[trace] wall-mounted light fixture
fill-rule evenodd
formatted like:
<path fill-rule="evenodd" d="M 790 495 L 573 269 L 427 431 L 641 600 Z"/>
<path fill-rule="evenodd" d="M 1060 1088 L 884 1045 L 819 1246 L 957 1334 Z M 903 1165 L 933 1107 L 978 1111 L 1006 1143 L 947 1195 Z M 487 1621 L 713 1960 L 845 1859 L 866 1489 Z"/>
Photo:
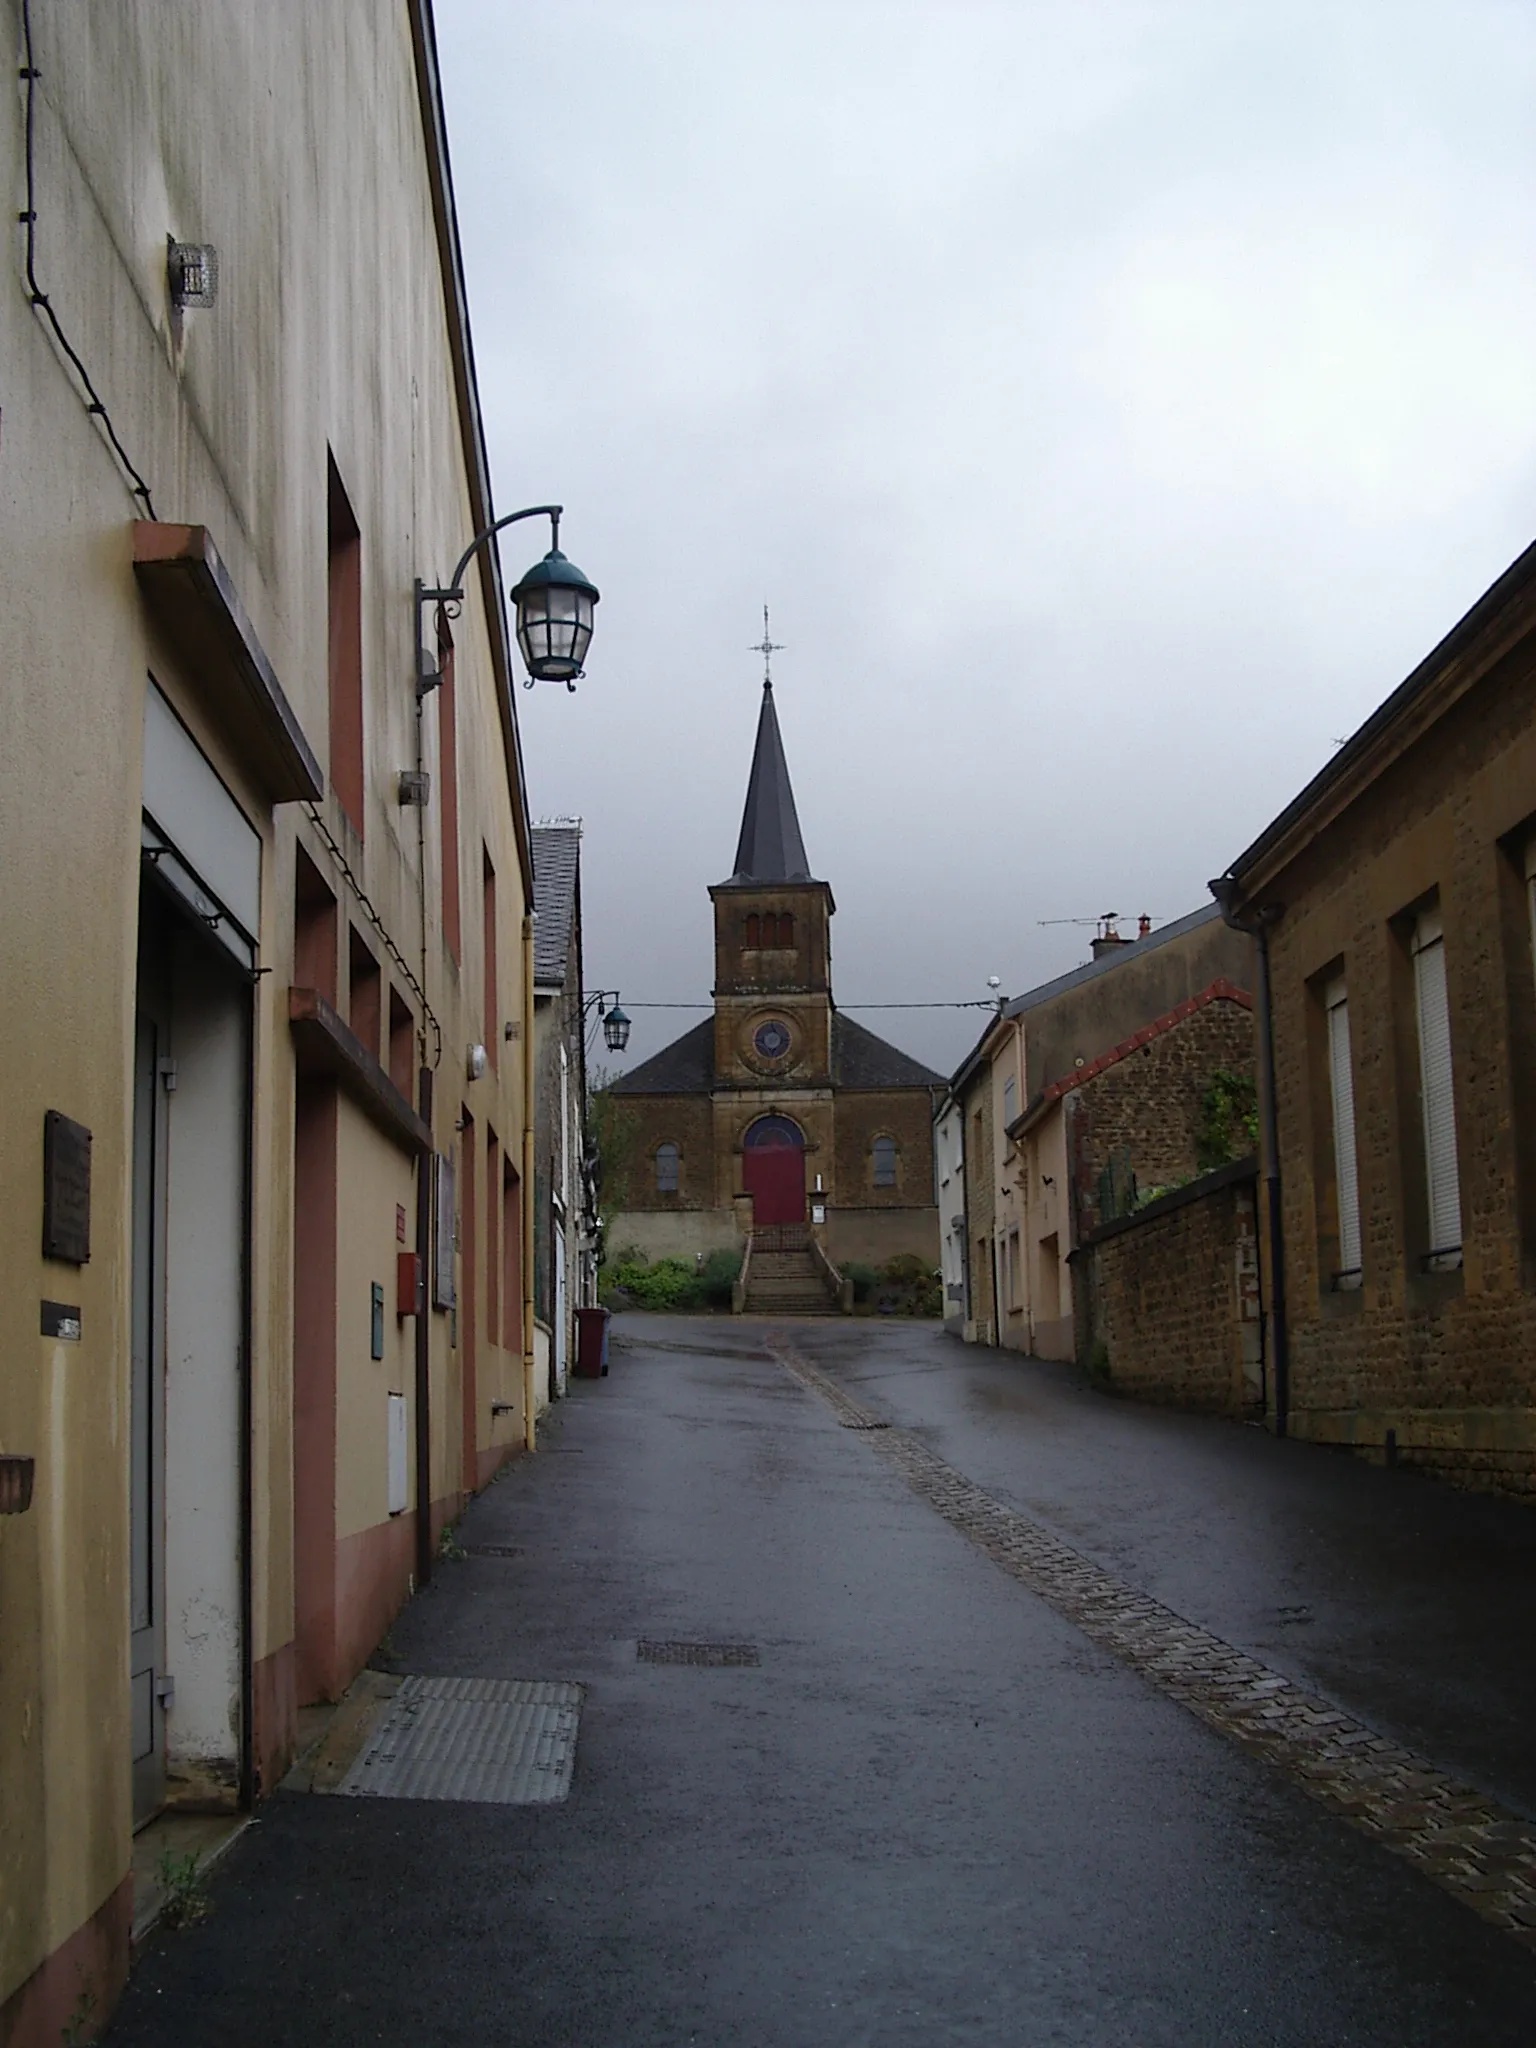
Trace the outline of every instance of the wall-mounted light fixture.
<path fill-rule="evenodd" d="M 168 236 L 167 249 L 167 283 L 172 305 L 178 309 L 212 307 L 218 296 L 219 266 L 217 249 L 213 245 L 179 242 Z"/>
<path fill-rule="evenodd" d="M 461 557 L 447 585 L 438 589 L 416 582 L 418 668 L 417 697 L 425 696 L 442 681 L 434 647 L 427 647 L 425 609 L 430 604 L 438 606 L 448 618 L 456 617 L 464 599 L 463 578 L 472 557 L 501 529 L 525 519 L 546 516 L 551 520 L 552 547 L 541 560 L 528 569 L 510 592 L 516 611 L 516 636 L 529 672 L 524 687 L 539 681 L 564 682 L 571 691 L 580 677 L 593 629 L 598 590 L 559 549 L 560 505 L 530 507 L 503 517 L 477 534 Z"/>
<path fill-rule="evenodd" d="M 488 1056 L 486 1048 L 482 1043 L 475 1042 L 468 1047 L 466 1061 L 466 1070 L 469 1081 L 476 1081 L 483 1077 L 488 1068 Z"/>
<path fill-rule="evenodd" d="M 583 1017 L 595 1006 L 603 1022 L 604 1041 L 609 1051 L 620 1052 L 627 1048 L 631 1027 L 631 1019 L 619 1008 L 618 991 L 603 991 L 592 992 L 585 999 L 583 1005 Z"/>

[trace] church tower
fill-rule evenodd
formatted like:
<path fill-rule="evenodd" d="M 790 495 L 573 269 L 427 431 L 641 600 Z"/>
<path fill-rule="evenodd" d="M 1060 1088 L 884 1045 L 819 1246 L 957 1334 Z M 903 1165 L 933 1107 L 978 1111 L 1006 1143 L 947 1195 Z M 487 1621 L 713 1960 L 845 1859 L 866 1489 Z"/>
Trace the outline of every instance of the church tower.
<path fill-rule="evenodd" d="M 898 1253 L 913 1253 L 931 1266 L 939 1253 L 932 1138 L 933 1104 L 943 1079 L 835 1008 L 831 983 L 830 924 L 835 907 L 830 886 L 813 875 L 804 845 L 778 722 L 771 677 L 767 669 L 733 872 L 709 889 L 714 918 L 715 970 L 711 1015 L 609 1085 L 621 1115 L 620 1166 L 607 1190 L 609 1242 L 654 1256 L 696 1256 L 754 1240 L 764 1257 L 810 1260 L 811 1231 L 828 1258 L 879 1263 Z M 814 1304 L 826 1298 L 826 1262 L 802 1275 Z M 770 1294 L 785 1276 L 761 1261 L 750 1269 Z M 772 654 L 765 615 L 763 655 Z M 790 1239 L 758 1237 L 771 1228 Z"/>
<path fill-rule="evenodd" d="M 758 727 L 733 875 L 710 889 L 715 921 L 715 1077 L 717 1088 L 758 1088 L 781 1081 L 797 1088 L 830 1088 L 833 1061 L 829 923 L 835 907 L 829 886 L 811 875 L 799 824 L 769 678 L 765 677 Z"/>

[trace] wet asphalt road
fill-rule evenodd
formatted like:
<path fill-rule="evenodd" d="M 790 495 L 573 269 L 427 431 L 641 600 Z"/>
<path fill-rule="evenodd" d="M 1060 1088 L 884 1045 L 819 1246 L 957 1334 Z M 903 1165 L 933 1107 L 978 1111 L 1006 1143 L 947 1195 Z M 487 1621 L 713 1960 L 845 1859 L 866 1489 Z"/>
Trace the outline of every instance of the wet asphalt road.
<path fill-rule="evenodd" d="M 400 1668 L 437 1674 L 579 1679 L 588 1686 L 571 1799 L 551 1810 L 278 1795 L 212 1878 L 213 1917 L 160 1943 L 139 1966 L 110 2041 L 192 2048 L 351 2048 L 351 2044 L 919 2048 L 919 2044 L 1529 2044 L 1536 2036 L 1536 1958 L 1155 1691 L 990 1563 L 916 1496 L 871 1446 L 759 1349 L 762 1325 L 634 1317 L 607 1381 L 577 1388 L 550 1433 L 548 1454 L 516 1466 L 469 1511 L 464 1541 L 517 1545 L 519 1556 L 445 1565 L 392 1631 Z M 1529 1742 L 1512 1740 L 1530 1631 L 1532 1544 L 1524 1515 L 1226 1426 L 1136 1410 L 1080 1389 L 1072 1375 L 954 1347 L 930 1327 L 796 1323 L 804 1353 L 974 1478 L 1181 1610 L 1370 1713 L 1373 1700 L 1419 1745 L 1528 1811 Z M 638 1636 L 752 1641 L 760 1669 L 658 1668 L 635 1661 Z"/>

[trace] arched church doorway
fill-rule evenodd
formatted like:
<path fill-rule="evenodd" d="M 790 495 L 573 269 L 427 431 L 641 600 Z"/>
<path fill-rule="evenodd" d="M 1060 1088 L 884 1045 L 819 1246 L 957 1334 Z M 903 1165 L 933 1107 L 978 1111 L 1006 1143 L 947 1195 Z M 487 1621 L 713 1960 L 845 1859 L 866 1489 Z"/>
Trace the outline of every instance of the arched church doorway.
<path fill-rule="evenodd" d="M 776 1114 L 757 1119 L 744 1136 L 743 1177 L 745 1191 L 753 1197 L 754 1227 L 805 1221 L 805 1142 L 803 1133 L 791 1119 Z"/>

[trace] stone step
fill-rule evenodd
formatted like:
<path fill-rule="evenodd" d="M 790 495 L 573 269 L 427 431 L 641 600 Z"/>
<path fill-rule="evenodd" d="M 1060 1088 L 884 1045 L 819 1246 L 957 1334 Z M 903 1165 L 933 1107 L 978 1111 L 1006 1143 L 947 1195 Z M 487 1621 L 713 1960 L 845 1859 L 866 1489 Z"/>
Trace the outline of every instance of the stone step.
<path fill-rule="evenodd" d="M 748 1292 L 753 1295 L 761 1295 L 766 1298 L 793 1295 L 817 1295 L 829 1299 L 829 1289 L 812 1276 L 759 1276 L 754 1269 L 748 1276 Z"/>
<path fill-rule="evenodd" d="M 760 1274 L 780 1276 L 791 1275 L 819 1279 L 820 1269 L 810 1253 L 794 1252 L 754 1252 L 749 1270 L 752 1277 Z"/>
<path fill-rule="evenodd" d="M 825 1294 L 800 1296 L 788 1298 L 774 1297 L 769 1300 L 760 1299 L 749 1290 L 745 1313 L 759 1315 L 800 1314 L 836 1314 L 837 1310 Z"/>

